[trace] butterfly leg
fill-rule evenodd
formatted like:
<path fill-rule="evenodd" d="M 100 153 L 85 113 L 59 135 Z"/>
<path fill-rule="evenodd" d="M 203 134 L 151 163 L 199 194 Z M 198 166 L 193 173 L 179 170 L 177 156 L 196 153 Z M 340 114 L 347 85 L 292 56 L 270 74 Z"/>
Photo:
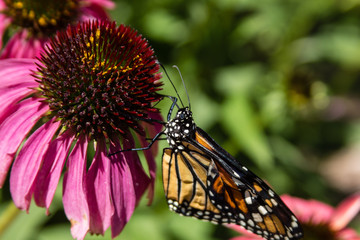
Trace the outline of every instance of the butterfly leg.
<path fill-rule="evenodd" d="M 129 151 L 137 151 L 146 150 L 150 149 L 152 145 L 153 145 L 155 141 L 159 140 L 160 136 L 164 134 L 163 130 L 162 132 L 159 132 L 151 141 L 148 146 L 140 148 L 125 149 L 117 151 L 117 152 L 112 153 L 108 154 L 108 157 L 122 152 Z"/>

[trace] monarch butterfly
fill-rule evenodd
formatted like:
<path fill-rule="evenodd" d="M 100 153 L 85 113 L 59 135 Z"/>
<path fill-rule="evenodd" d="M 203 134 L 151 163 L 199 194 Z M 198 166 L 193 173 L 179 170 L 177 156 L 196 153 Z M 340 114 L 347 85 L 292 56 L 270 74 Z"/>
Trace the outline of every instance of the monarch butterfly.
<path fill-rule="evenodd" d="M 300 239 L 303 234 L 300 224 L 294 215 L 282 201 L 278 195 L 263 181 L 239 162 L 221 147 L 204 131 L 196 126 L 189 107 L 179 109 L 175 117 L 166 123 L 164 133 L 167 137 L 170 147 L 164 149 L 162 162 L 163 182 L 165 194 L 170 210 L 185 216 L 191 216 L 218 224 L 228 224 L 233 223 L 239 225 L 252 232 L 267 239 Z"/>
<path fill-rule="evenodd" d="M 161 135 L 165 134 L 170 147 L 163 150 L 162 164 L 163 186 L 169 209 L 184 216 L 189 216 L 219 224 L 236 224 L 266 239 L 276 239 L 293 240 L 302 238 L 303 234 L 301 226 L 297 219 L 280 198 L 269 186 L 216 143 L 207 133 L 196 125 L 193 119 L 189 100 L 189 107 L 181 107 L 177 106 L 177 97 L 168 97 L 174 101 L 168 114 L 164 130 L 156 135 L 147 147 L 132 150 L 141 150 L 148 149 Z M 172 111 L 176 105 L 178 109 L 176 116 L 171 120 Z"/>

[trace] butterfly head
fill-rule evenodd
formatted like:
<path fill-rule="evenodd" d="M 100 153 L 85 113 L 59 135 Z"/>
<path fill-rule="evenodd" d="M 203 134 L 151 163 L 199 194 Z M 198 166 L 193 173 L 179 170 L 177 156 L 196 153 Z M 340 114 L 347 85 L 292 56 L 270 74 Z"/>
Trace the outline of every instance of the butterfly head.
<path fill-rule="evenodd" d="M 165 133 L 167 136 L 167 138 L 171 148 L 178 148 L 182 145 L 181 141 L 195 133 L 196 126 L 194 122 L 192 117 L 192 113 L 188 107 L 186 107 L 178 110 L 178 111 L 175 118 L 171 120 L 166 124 Z"/>

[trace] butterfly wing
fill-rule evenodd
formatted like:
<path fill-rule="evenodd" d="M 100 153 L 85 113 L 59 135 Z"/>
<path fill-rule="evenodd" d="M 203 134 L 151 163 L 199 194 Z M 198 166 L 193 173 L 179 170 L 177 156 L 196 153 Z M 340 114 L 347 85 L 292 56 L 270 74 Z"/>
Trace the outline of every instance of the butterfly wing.
<path fill-rule="evenodd" d="M 302 235 L 302 230 L 296 218 L 282 201 L 267 184 L 242 165 L 223 149 L 209 136 L 201 128 L 196 128 L 194 135 L 182 142 L 181 150 L 165 149 L 163 157 L 163 178 L 165 192 L 170 209 L 185 216 L 191 216 L 221 224 L 226 223 L 235 223 L 267 239 L 300 239 Z"/>
<path fill-rule="evenodd" d="M 215 214 L 221 214 L 221 211 L 214 206 L 210 201 L 209 195 L 207 191 L 207 174 L 211 160 L 199 150 L 194 148 L 194 146 L 188 143 L 184 143 L 184 151 L 178 151 L 176 152 L 171 148 L 164 149 L 162 169 L 163 173 L 163 180 L 165 195 L 167 199 L 170 210 L 174 211 L 185 216 L 193 216 L 202 219 L 211 221 L 214 217 Z"/>

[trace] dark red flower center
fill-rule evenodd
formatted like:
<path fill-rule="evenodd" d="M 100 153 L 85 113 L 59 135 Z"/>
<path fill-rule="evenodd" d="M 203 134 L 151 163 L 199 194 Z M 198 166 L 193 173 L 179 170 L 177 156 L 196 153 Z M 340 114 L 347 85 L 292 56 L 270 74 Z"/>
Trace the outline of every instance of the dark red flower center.
<path fill-rule="evenodd" d="M 48 103 L 51 111 L 50 115 L 58 118 L 66 128 L 70 128 L 79 133 L 84 133 L 95 139 L 110 136 L 116 133 L 122 134 L 130 128 L 141 132 L 139 120 L 147 119 L 147 113 L 157 111 L 153 106 L 153 102 L 158 101 L 163 97 L 157 93 L 161 86 L 160 82 L 159 65 L 152 49 L 146 40 L 134 30 L 123 25 L 117 28 L 114 22 L 86 22 L 73 27 L 68 27 L 66 32 L 59 33 L 51 42 L 50 46 L 42 56 L 36 76 L 39 82 L 42 95 Z"/>
<path fill-rule="evenodd" d="M 28 29 L 32 34 L 40 36 L 49 36 L 55 33 L 57 30 L 66 28 L 67 25 L 77 19 L 79 12 L 79 5 L 78 0 L 15 0 L 5 0 L 6 7 L 4 13 L 10 17 L 13 25 Z"/>
<path fill-rule="evenodd" d="M 317 240 L 321 239 L 332 240 L 337 240 L 334 230 L 333 232 L 327 224 L 318 224 L 306 223 L 302 223 L 301 226 L 303 227 L 304 233 L 304 240 Z"/>

